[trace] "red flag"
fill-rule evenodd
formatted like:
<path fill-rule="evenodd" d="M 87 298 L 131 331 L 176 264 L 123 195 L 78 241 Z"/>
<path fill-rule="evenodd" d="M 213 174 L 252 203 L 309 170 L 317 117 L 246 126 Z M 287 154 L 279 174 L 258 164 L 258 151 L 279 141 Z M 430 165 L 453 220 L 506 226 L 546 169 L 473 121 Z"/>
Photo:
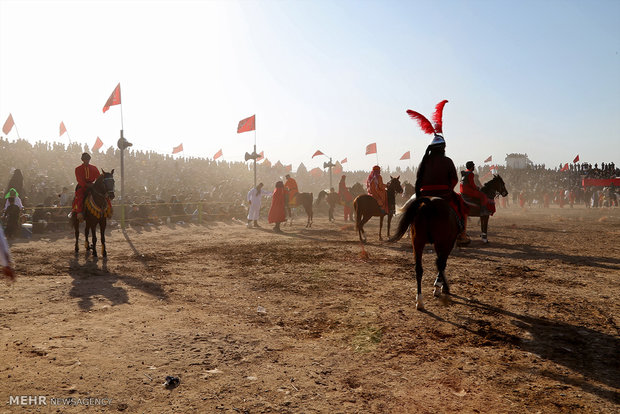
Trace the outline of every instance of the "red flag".
<path fill-rule="evenodd" d="M 215 160 L 223 155 L 222 149 L 221 149 L 215 154 L 213 159 Z"/>
<path fill-rule="evenodd" d="M 319 150 L 318 150 L 313 154 L 312 158 L 314 158 L 315 156 L 322 155 L 326 155 L 323 153 Z"/>
<path fill-rule="evenodd" d="M 564 166 L 564 167 L 561 168 L 560 171 L 568 171 L 569 169 L 569 165 L 567 162 Z"/>
<path fill-rule="evenodd" d="M 348 159 L 347 161 L 347 158 L 344 158 L 340 163 L 342 164 L 347 163 Z"/>
<path fill-rule="evenodd" d="M 366 155 L 372 154 L 377 152 L 377 150 L 376 143 L 370 143 L 372 144 L 368 144 L 366 148 Z"/>
<path fill-rule="evenodd" d="M 2 129 L 3 133 L 7 135 L 11 130 L 14 125 L 14 122 L 11 114 L 10 113 Z"/>
<path fill-rule="evenodd" d="M 98 151 L 103 145 L 103 143 L 99 137 L 97 137 L 96 141 L 92 148 L 93 151 Z"/>
<path fill-rule="evenodd" d="M 400 159 L 401 160 L 405 160 L 410 159 L 410 151 L 406 151 L 408 152 L 404 153 Z"/>
<path fill-rule="evenodd" d="M 575 163 L 579 162 L 579 155 L 578 155 L 574 158 L 573 163 Z"/>
<path fill-rule="evenodd" d="M 256 160 L 257 162 L 263 160 L 264 158 L 264 151 L 260 151 L 262 152 L 259 154 L 257 155 L 259 155 Z"/>
<path fill-rule="evenodd" d="M 489 156 L 488 158 L 484 160 L 484 163 L 491 162 L 492 160 L 492 156 Z"/>
<path fill-rule="evenodd" d="M 121 104 L 121 94 L 120 83 L 119 83 L 110 96 L 103 108 L 103 113 L 104 113 L 108 110 L 110 106 Z"/>
<path fill-rule="evenodd" d="M 285 166 L 287 172 L 292 172 L 292 164 L 288 164 L 290 165 Z"/>
<path fill-rule="evenodd" d="M 63 121 L 62 123 L 61 121 L 59 129 L 59 136 L 62 136 L 67 131 L 65 126 Z"/>
<path fill-rule="evenodd" d="M 255 130 L 255 115 L 252 116 L 244 119 L 239 122 L 238 126 L 237 133 L 241 133 L 250 131 Z"/>
<path fill-rule="evenodd" d="M 172 154 L 175 154 L 183 151 L 183 145 L 182 142 L 179 146 L 175 147 L 173 147 L 173 149 Z"/>

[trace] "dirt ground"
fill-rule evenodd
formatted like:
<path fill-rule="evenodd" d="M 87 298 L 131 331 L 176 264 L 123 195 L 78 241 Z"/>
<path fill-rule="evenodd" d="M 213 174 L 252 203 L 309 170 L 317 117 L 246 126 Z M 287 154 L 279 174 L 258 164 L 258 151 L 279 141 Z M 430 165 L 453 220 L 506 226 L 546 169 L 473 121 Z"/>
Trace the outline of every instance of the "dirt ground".
<path fill-rule="evenodd" d="M 74 257 L 72 238 L 42 238 L 12 246 L 19 276 L 15 284 L 0 283 L 0 412 L 79 412 L 86 406 L 52 406 L 50 398 L 113 399 L 110 405 L 89 406 L 89 412 L 184 413 L 385 413 L 488 413 L 608 413 L 620 411 L 620 209 L 579 209 L 500 210 L 491 220 L 488 246 L 476 240 L 469 247 L 454 251 L 448 262 L 447 275 L 453 295 L 446 301 L 433 298 L 434 252 L 425 253 L 423 290 L 427 311 L 416 311 L 413 257 L 408 239 L 394 244 L 378 242 L 378 218 L 367 225 L 369 259 L 363 259 L 354 228 L 340 219 L 332 224 L 320 213 L 309 230 L 303 228 L 303 218 L 281 236 L 266 229 L 249 230 L 238 221 L 205 225 L 179 225 L 110 231 L 107 262 L 81 253 Z M 11 396 L 46 396 L 47 406 L 9 406 Z M 162 385 L 167 374 L 180 377 L 180 386 L 169 390 Z M 470 222 L 469 234 L 476 237 L 478 218 Z"/>

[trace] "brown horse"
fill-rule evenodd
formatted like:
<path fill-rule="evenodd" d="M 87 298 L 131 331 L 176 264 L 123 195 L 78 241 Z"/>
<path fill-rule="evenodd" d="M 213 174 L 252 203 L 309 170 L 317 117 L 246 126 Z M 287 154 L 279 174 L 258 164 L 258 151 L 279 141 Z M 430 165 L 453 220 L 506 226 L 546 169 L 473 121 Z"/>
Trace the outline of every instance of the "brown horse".
<path fill-rule="evenodd" d="M 486 208 L 482 209 L 479 203 L 475 200 L 470 198 L 465 195 L 462 195 L 469 208 L 469 216 L 476 217 L 480 217 L 481 231 L 481 239 L 483 243 L 488 243 L 487 233 L 490 214 Z M 484 184 L 480 189 L 488 198 L 489 200 L 493 200 L 498 193 L 505 198 L 508 194 L 503 179 L 498 175 L 494 175 L 493 179 Z"/>
<path fill-rule="evenodd" d="M 112 212 L 107 201 L 114 199 L 114 188 L 115 184 L 113 176 L 114 169 L 110 172 L 106 172 L 102 170 L 103 174 L 99 176 L 84 198 L 84 204 L 83 211 L 85 223 L 85 247 L 87 251 L 92 250 L 93 257 L 97 257 L 96 244 L 97 240 L 96 233 L 96 227 L 99 223 L 103 257 L 107 256 L 105 241 L 105 232 L 107 217 L 111 216 Z M 77 215 L 74 211 L 71 216 L 71 220 L 75 233 L 75 249 L 76 255 L 79 250 L 78 239 L 79 241 L 79 223 L 77 219 Z M 89 231 L 92 231 L 92 245 L 88 243 Z"/>
<path fill-rule="evenodd" d="M 400 239 L 410 227 L 411 231 L 411 236 L 415 258 L 415 268 L 417 285 L 416 304 L 416 309 L 423 310 L 424 306 L 421 291 L 421 281 L 423 272 L 422 263 L 422 255 L 424 247 L 427 243 L 433 243 L 437 256 L 436 263 L 438 274 L 434 284 L 434 294 L 437 298 L 441 293 L 450 294 L 449 287 L 444 271 L 446 267 L 448 258 L 454 246 L 459 230 L 458 218 L 456 213 L 446 200 L 434 197 L 430 198 L 424 197 L 409 200 L 401 210 L 403 214 L 398 225 L 396 234 L 389 241 L 394 242 Z"/>
<path fill-rule="evenodd" d="M 291 209 L 296 207 L 303 206 L 306 212 L 307 216 L 307 221 L 306 228 L 310 228 L 312 224 L 313 220 L 313 193 L 297 193 L 295 197 L 295 203 L 291 204 L 287 201 L 285 205 L 286 210 L 289 222 L 289 226 L 292 226 L 293 220 Z"/>
<path fill-rule="evenodd" d="M 360 241 L 365 242 L 367 241 L 363 227 L 364 224 L 369 221 L 371 217 L 378 216 L 380 217 L 379 239 L 382 240 L 382 228 L 384 215 L 388 215 L 387 235 L 389 239 L 390 233 L 391 220 L 395 212 L 395 194 L 404 192 L 403 191 L 398 177 L 391 177 L 387 185 L 387 192 L 388 212 L 383 212 L 379 206 L 378 202 L 370 195 L 361 195 L 356 198 L 353 203 L 356 219 L 356 226 L 359 235 Z"/>

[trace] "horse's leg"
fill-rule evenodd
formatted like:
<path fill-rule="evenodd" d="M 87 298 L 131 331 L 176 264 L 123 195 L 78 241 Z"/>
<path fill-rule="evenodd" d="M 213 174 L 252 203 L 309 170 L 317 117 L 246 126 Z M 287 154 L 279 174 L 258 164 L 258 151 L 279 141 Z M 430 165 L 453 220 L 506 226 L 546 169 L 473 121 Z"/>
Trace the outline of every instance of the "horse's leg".
<path fill-rule="evenodd" d="M 74 213 L 72 213 L 72 220 L 74 228 L 75 236 L 75 253 L 79 252 L 79 243 L 78 245 L 79 239 L 79 222 L 77 219 L 77 215 L 74 211 Z"/>
<path fill-rule="evenodd" d="M 487 233 L 488 229 L 489 216 L 485 216 L 481 216 L 480 221 L 481 219 L 481 233 L 482 231 L 481 238 L 483 243 L 488 243 Z"/>
<path fill-rule="evenodd" d="M 439 297 L 442 292 L 449 295 L 449 288 L 445 274 L 445 270 L 449 253 L 445 253 L 445 246 L 440 246 L 434 245 L 437 252 L 436 265 L 438 272 L 436 279 L 434 283 L 434 291 L 433 293 L 435 297 Z"/>
<path fill-rule="evenodd" d="M 419 234 L 416 238 L 416 233 L 414 227 L 414 224 L 411 225 L 411 236 L 413 247 L 415 259 L 415 267 L 417 287 L 416 298 L 416 310 L 424 310 L 424 305 L 422 295 L 422 291 L 421 284 L 423 272 L 422 261 L 422 255 L 424 247 L 426 241 Z"/>
<path fill-rule="evenodd" d="M 390 231 L 392 216 L 392 214 L 388 214 L 387 225 L 387 237 L 389 240 L 390 236 Z"/>
<path fill-rule="evenodd" d="M 100 227 L 101 242 L 102 248 L 102 255 L 103 257 L 107 257 L 107 253 L 106 249 L 105 238 L 106 220 L 104 219 L 99 223 Z"/>
<path fill-rule="evenodd" d="M 97 257 L 96 244 L 97 240 L 96 231 L 97 223 L 96 220 L 94 224 L 91 228 L 92 236 L 92 251 L 93 257 Z"/>
<path fill-rule="evenodd" d="M 85 227 L 85 248 L 87 252 L 90 250 L 90 245 L 88 240 L 89 234 L 89 230 L 90 230 L 88 222 L 85 220 L 84 219 Z"/>
<path fill-rule="evenodd" d="M 383 223 L 384 215 L 380 215 L 380 223 L 379 236 L 379 240 L 383 240 L 382 235 L 382 227 Z"/>

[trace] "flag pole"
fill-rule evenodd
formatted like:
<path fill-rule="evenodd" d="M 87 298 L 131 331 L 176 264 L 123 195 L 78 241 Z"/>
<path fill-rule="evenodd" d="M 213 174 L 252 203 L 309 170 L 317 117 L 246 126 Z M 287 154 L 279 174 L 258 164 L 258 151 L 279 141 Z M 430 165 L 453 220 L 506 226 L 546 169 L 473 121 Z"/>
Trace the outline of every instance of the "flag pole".
<path fill-rule="evenodd" d="M 18 134 L 18 139 L 22 139 L 21 138 L 18 131 L 16 124 L 14 122 L 14 126 L 16 130 L 17 136 Z"/>

